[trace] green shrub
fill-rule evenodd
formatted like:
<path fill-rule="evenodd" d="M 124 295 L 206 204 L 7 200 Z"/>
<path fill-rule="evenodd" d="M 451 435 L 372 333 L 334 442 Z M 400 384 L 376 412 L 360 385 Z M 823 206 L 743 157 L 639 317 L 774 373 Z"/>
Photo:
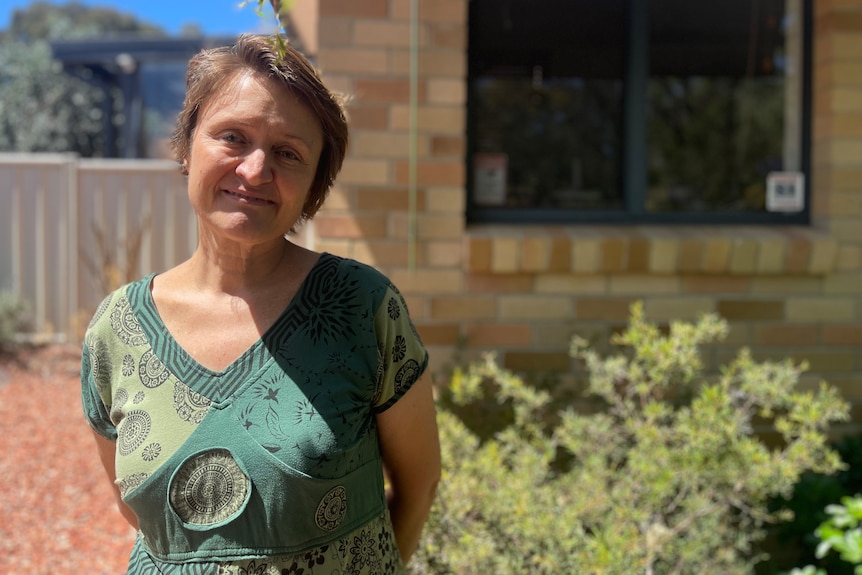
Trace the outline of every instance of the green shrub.
<path fill-rule="evenodd" d="M 839 558 L 853 566 L 855 575 L 862 575 L 862 515 L 862 494 L 854 497 L 842 497 L 840 505 L 836 504 L 830 505 L 825 508 L 828 519 L 821 524 L 814 533 L 819 542 L 816 552 L 817 558 L 823 558 L 832 551 L 838 554 Z M 827 575 L 826 570 L 809 565 L 801 569 L 794 569 L 789 575 Z"/>
<path fill-rule="evenodd" d="M 439 417 L 444 467 L 439 493 L 413 566 L 416 574 L 634 574 L 747 574 L 762 557 L 754 551 L 767 523 L 787 516 L 767 509 L 770 496 L 788 495 L 803 471 L 833 472 L 842 466 L 838 455 L 829 448 L 825 432 L 830 422 L 848 419 L 848 405 L 825 383 L 815 392 L 795 389 L 804 367 L 785 362 L 756 363 L 745 350 L 719 374 L 708 376 L 701 363 L 698 347 L 724 337 L 728 326 L 712 315 L 693 324 L 673 323 L 666 335 L 644 319 L 641 306 L 634 305 L 628 330 L 611 340 L 622 352 L 604 359 L 583 341 L 574 341 L 571 354 L 584 363 L 588 375 L 587 394 L 600 407 L 589 413 L 553 408 L 549 393 L 529 387 L 522 378 L 499 367 L 492 357 L 455 374 L 442 400 Z M 500 407 L 486 418 L 497 423 L 495 432 L 480 435 L 456 414 L 491 401 Z M 781 439 L 779 446 L 769 447 L 756 433 L 756 426 L 770 424 Z"/>
<path fill-rule="evenodd" d="M 0 292 L 0 351 L 7 351 L 14 347 L 16 340 L 16 335 L 23 331 L 27 328 L 28 320 L 28 307 L 24 301 L 11 291 L 4 290 Z"/>
<path fill-rule="evenodd" d="M 843 561 L 836 555 L 817 556 L 817 549 L 819 542 L 815 534 L 816 528 L 830 517 L 825 510 L 828 505 L 845 497 L 862 492 L 862 435 L 848 435 L 834 442 L 832 446 L 839 454 L 846 467 L 840 472 L 828 475 L 810 472 L 803 474 L 789 499 L 778 497 L 772 504 L 772 509 L 787 508 L 793 512 L 794 520 L 778 524 L 770 528 L 774 541 L 772 545 L 780 550 L 792 550 L 792 553 L 776 554 L 768 563 L 771 568 L 763 573 L 776 573 L 788 570 L 793 565 L 808 564 L 825 570 L 830 575 L 853 575 L 853 566 Z"/>

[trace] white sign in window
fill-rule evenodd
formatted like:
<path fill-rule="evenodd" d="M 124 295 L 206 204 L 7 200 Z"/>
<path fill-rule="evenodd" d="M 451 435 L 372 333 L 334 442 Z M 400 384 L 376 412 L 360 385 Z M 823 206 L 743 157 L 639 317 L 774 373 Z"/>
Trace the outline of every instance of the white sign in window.
<path fill-rule="evenodd" d="M 477 204 L 482 205 L 500 206 L 505 204 L 506 198 L 508 156 L 504 154 L 475 154 L 474 159 L 474 199 Z"/>
<path fill-rule="evenodd" d="M 766 209 L 771 212 L 801 212 L 804 208 L 804 174 L 797 172 L 772 172 L 767 175 Z"/>

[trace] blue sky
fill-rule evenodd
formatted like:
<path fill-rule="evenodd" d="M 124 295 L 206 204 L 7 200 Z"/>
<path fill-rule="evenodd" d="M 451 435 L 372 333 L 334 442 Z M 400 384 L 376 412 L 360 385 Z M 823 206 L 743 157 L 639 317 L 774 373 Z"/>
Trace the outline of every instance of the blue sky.
<path fill-rule="evenodd" d="M 170 34 L 177 34 L 185 23 L 197 23 L 207 35 L 234 35 L 244 32 L 271 32 L 276 29 L 272 20 L 268 19 L 263 20 L 255 14 L 256 0 L 241 10 L 238 6 L 241 0 L 77 0 L 87 6 L 107 6 L 122 12 L 131 13 L 139 19 L 160 26 Z M 0 0 L 0 30 L 7 27 L 13 11 L 17 8 L 23 8 L 30 4 L 32 0 Z M 56 4 L 62 4 L 67 2 L 55 0 L 50 1 Z"/>

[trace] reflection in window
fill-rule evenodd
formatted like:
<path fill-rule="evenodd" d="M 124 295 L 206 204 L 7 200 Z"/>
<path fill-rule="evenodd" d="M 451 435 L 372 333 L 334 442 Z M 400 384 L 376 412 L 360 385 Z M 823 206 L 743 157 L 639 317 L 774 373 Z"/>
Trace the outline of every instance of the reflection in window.
<path fill-rule="evenodd" d="M 798 146 L 784 145 L 798 142 L 800 136 L 787 120 L 798 115 L 798 97 L 785 101 L 800 90 L 798 69 L 800 39 L 798 2 L 779 0 L 725 0 L 719 4 L 674 0 L 651 0 L 649 16 L 649 64 L 647 146 L 648 154 L 648 211 L 709 212 L 756 212 L 765 210 L 766 179 L 769 172 L 800 169 Z"/>
<path fill-rule="evenodd" d="M 778 171 L 805 172 L 807 131 L 805 127 L 805 24 L 810 22 L 810 0 L 532 0 L 470 0 L 469 41 L 468 160 L 470 199 L 467 215 L 474 221 L 597 221 L 683 221 L 699 214 L 713 221 L 777 221 L 786 214 L 768 213 L 765 206 L 767 174 Z"/>
<path fill-rule="evenodd" d="M 477 133 L 481 135 L 474 158 L 474 168 L 484 194 L 476 198 L 477 203 L 523 208 L 530 207 L 591 209 L 620 207 L 621 91 L 618 81 L 587 81 L 577 78 L 544 79 L 535 84 L 527 78 L 478 78 L 474 85 Z M 501 171 L 506 174 L 505 182 L 493 180 Z"/>

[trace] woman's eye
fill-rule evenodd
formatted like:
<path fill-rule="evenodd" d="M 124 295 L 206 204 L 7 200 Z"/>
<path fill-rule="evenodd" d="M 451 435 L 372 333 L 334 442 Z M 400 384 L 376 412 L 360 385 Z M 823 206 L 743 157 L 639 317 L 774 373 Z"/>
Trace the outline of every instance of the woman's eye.
<path fill-rule="evenodd" d="M 226 142 L 231 143 L 240 143 L 240 138 L 238 134 L 232 132 L 228 132 L 222 135 L 222 139 Z"/>
<path fill-rule="evenodd" d="M 277 153 L 284 159 L 287 160 L 298 160 L 300 159 L 298 155 L 292 151 L 290 150 L 283 150 Z"/>

